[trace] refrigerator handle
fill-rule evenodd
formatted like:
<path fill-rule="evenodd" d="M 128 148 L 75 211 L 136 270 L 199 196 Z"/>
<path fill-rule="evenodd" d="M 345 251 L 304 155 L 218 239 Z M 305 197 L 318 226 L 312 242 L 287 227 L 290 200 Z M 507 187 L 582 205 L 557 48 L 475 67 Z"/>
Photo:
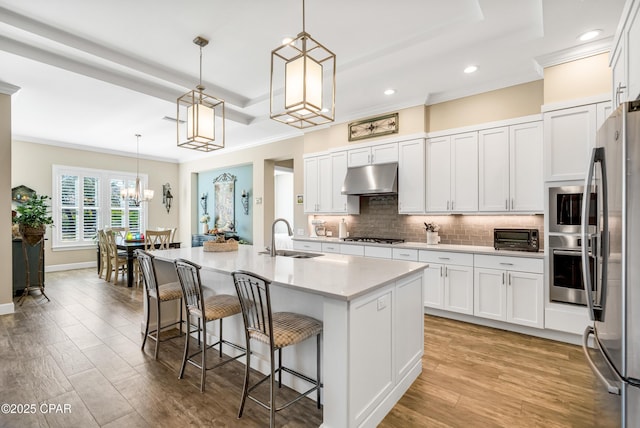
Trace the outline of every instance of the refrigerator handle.
<path fill-rule="evenodd" d="M 598 278 L 592 278 L 589 259 L 589 245 L 586 245 L 592 237 L 588 232 L 590 207 L 591 203 L 591 189 L 594 170 L 596 163 L 600 163 L 602 174 L 602 193 L 604 218 L 603 220 L 604 226 L 603 235 L 600 241 L 601 248 L 608 248 L 604 245 L 607 244 L 606 237 L 608 233 L 608 221 L 607 190 L 606 167 L 604 157 L 604 148 L 600 147 L 595 147 L 592 152 L 587 175 L 585 179 L 585 183 L 582 201 L 581 232 L 583 243 L 581 247 L 582 259 L 582 269 L 583 281 L 587 297 L 587 304 L 591 321 L 602 321 L 604 318 L 604 297 L 606 295 L 599 286 L 598 289 L 602 297 L 596 305 L 594 302 L 593 282 Z M 606 288 L 606 257 L 603 257 L 602 284 L 602 288 Z M 597 243 L 594 238 L 592 252 L 596 257 L 598 256 Z"/>
<path fill-rule="evenodd" d="M 601 382 L 606 386 L 608 393 L 618 395 L 620 395 L 620 388 L 612 384 L 598 369 L 592 359 L 588 351 L 588 340 L 589 336 L 594 334 L 594 330 L 592 326 L 587 326 L 583 334 L 582 348 L 585 355 L 587 361 L 592 371 Z M 594 344 L 597 349 L 601 352 L 600 346 L 597 339 L 594 335 Z M 607 364 L 610 364 L 606 358 Z M 616 373 L 615 370 L 612 370 L 613 373 Z"/>

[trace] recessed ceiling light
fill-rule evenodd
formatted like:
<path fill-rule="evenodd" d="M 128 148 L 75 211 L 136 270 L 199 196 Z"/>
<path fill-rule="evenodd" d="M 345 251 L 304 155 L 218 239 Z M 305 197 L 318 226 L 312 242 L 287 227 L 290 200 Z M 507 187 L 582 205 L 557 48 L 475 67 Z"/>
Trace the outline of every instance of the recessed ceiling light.
<path fill-rule="evenodd" d="M 595 38 L 599 35 L 601 34 L 602 30 L 593 30 L 583 33 L 577 38 L 581 41 L 587 41 L 591 40 Z"/>
<path fill-rule="evenodd" d="M 388 88 L 390 89 L 386 89 L 384 92 L 385 95 L 392 95 L 396 93 L 395 89 L 394 89 Z"/>
<path fill-rule="evenodd" d="M 478 69 L 478 67 L 474 65 L 469 65 L 464 69 L 464 73 L 468 74 L 476 72 Z"/>

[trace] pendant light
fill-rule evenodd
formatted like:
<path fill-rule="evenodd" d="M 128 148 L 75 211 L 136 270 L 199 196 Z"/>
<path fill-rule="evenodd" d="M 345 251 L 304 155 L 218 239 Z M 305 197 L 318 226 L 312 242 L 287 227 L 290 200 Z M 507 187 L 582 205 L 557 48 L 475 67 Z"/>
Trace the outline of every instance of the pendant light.
<path fill-rule="evenodd" d="M 335 66 L 336 56 L 329 50 L 306 33 L 305 24 L 305 0 L 302 1 L 302 30 L 295 39 L 273 50 L 271 56 L 270 113 L 270 118 L 297 128 L 305 128 L 335 121 Z"/>
<path fill-rule="evenodd" d="M 123 200 L 128 200 L 133 206 L 139 207 L 142 202 L 148 202 L 153 198 L 154 194 L 154 190 L 144 189 L 142 183 L 142 182 L 139 176 L 139 140 L 141 136 L 140 134 L 135 134 L 136 138 L 137 151 L 136 178 L 134 187 L 128 188 L 124 187 L 121 191 L 121 196 Z"/>
<path fill-rule="evenodd" d="M 192 42 L 200 47 L 200 60 L 199 83 L 194 90 L 188 92 L 177 99 L 177 146 L 207 152 L 224 148 L 225 130 L 225 115 L 224 100 L 208 95 L 203 92 L 205 88 L 202 84 L 202 48 L 208 45 L 208 40 L 198 36 Z M 215 124 L 217 119 L 219 123 Z"/>

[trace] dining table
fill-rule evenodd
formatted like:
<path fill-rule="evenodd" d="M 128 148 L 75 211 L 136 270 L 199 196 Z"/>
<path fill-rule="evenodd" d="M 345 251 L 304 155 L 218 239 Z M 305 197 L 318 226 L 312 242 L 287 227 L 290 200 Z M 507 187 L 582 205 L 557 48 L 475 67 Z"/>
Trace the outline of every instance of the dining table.
<path fill-rule="evenodd" d="M 145 245 L 144 240 L 137 240 L 133 241 L 126 240 L 116 243 L 118 250 L 122 250 L 126 251 L 127 261 L 127 286 L 132 288 L 133 284 L 134 276 L 132 273 L 134 268 L 134 261 L 135 255 L 134 253 L 136 249 L 145 249 Z M 181 244 L 180 242 L 170 242 L 169 245 L 170 248 L 180 248 Z M 160 244 L 156 244 L 156 248 L 158 248 Z"/>

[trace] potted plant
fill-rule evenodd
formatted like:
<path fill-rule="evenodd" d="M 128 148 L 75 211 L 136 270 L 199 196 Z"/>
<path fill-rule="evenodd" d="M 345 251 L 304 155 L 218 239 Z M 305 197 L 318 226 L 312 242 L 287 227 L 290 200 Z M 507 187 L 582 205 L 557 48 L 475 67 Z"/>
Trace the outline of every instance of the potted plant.
<path fill-rule="evenodd" d="M 434 245 L 439 243 L 440 242 L 440 238 L 438 234 L 438 232 L 440 229 L 439 225 L 433 222 L 429 223 L 424 222 L 427 238 L 427 244 L 430 245 Z"/>
<path fill-rule="evenodd" d="M 200 223 L 201 223 L 204 225 L 202 226 L 203 230 L 202 234 L 208 234 L 209 230 L 208 225 L 209 220 L 210 222 L 210 217 L 208 214 L 204 214 L 200 219 Z"/>
<path fill-rule="evenodd" d="M 46 201 L 50 199 L 50 196 L 33 194 L 32 197 L 16 207 L 17 216 L 13 217 L 13 223 L 18 224 L 20 232 L 24 240 L 31 245 L 37 244 L 45 234 L 46 226 L 54 224 Z"/>

